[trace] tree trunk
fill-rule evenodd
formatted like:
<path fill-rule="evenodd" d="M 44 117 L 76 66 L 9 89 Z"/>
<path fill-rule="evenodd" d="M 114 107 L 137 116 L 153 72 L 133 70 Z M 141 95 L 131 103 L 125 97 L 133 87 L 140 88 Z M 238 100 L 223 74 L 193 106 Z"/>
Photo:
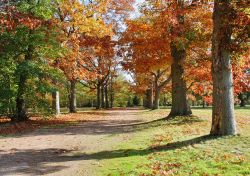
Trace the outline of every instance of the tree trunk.
<path fill-rule="evenodd" d="M 224 1 L 220 0 L 215 0 L 213 17 L 214 23 L 213 35 L 212 46 L 212 65 L 213 87 L 213 91 L 212 126 L 210 134 L 215 135 L 232 135 L 236 134 L 236 124 L 234 114 L 234 106 L 233 87 L 233 83 L 232 68 L 230 56 L 231 54 L 227 47 L 231 40 L 232 30 L 231 26 L 229 26 L 229 17 L 231 12 L 230 1 L 228 0 Z"/>
<path fill-rule="evenodd" d="M 185 49 L 182 50 L 173 45 L 171 48 L 172 49 L 171 53 L 173 58 L 173 64 L 171 65 L 172 85 L 172 104 L 171 111 L 169 115 L 169 117 L 182 116 L 187 116 L 192 114 L 190 107 L 188 103 L 187 96 L 187 92 L 186 83 L 184 79 L 184 72 L 183 63 L 186 57 L 186 53 Z"/>
<path fill-rule="evenodd" d="M 150 88 L 149 99 L 149 108 L 152 109 L 153 109 L 153 86 L 152 84 Z"/>
<path fill-rule="evenodd" d="M 159 109 L 160 94 L 160 90 L 157 85 L 155 88 L 154 102 L 153 110 L 154 109 Z"/>
<path fill-rule="evenodd" d="M 158 71 L 156 77 L 155 75 L 154 86 L 153 84 L 154 88 L 155 93 L 154 91 L 154 96 L 153 109 L 159 109 L 159 103 L 160 93 L 160 89 L 158 85 L 159 75 L 159 71 Z"/>
<path fill-rule="evenodd" d="M 105 108 L 107 108 L 108 110 L 109 106 L 109 102 L 108 89 L 108 85 L 106 85 L 105 88 Z"/>
<path fill-rule="evenodd" d="M 113 83 L 113 78 L 111 74 L 110 88 L 110 108 L 113 108 L 114 100 L 114 96 Z"/>
<path fill-rule="evenodd" d="M 203 99 L 202 106 L 204 108 L 205 108 L 205 104 L 206 105 L 204 100 Z"/>
<path fill-rule="evenodd" d="M 167 106 L 167 100 L 164 94 L 163 101 L 163 105 L 166 106 Z"/>
<path fill-rule="evenodd" d="M 238 96 L 238 97 L 240 101 L 240 107 L 245 107 L 246 105 L 246 101 L 243 94 L 241 92 Z"/>
<path fill-rule="evenodd" d="M 26 73 L 21 73 L 20 76 L 18 86 L 18 88 L 16 100 L 16 114 L 14 118 L 13 117 L 12 121 L 26 121 L 28 119 L 25 103 L 25 89 L 26 85 L 27 77 Z"/>
<path fill-rule="evenodd" d="M 105 96 L 104 91 L 104 87 L 102 84 L 101 89 L 101 107 L 104 108 L 105 108 Z"/>
<path fill-rule="evenodd" d="M 153 107 L 153 91 L 152 90 L 154 89 L 151 88 L 149 89 L 147 89 L 145 95 L 144 107 L 147 108 L 152 109 Z"/>
<path fill-rule="evenodd" d="M 60 102 L 59 91 L 55 91 L 57 92 L 53 92 L 52 95 L 52 109 L 55 114 L 58 115 L 60 114 Z"/>
<path fill-rule="evenodd" d="M 16 100 L 16 114 L 12 121 L 24 121 L 28 120 L 27 112 L 25 102 L 25 95 L 26 83 L 28 78 L 28 74 L 26 70 L 22 70 L 21 66 L 23 65 L 21 64 L 25 64 L 25 62 L 32 60 L 32 56 L 33 48 L 30 44 L 28 47 L 28 51 L 26 55 L 25 54 L 25 59 L 19 66 L 20 69 L 21 67 L 20 74 L 18 85 L 18 88 Z"/>
<path fill-rule="evenodd" d="M 75 113 L 77 112 L 76 107 L 76 80 L 71 80 L 70 83 L 70 88 L 69 103 L 69 112 L 71 113 Z"/>
<path fill-rule="evenodd" d="M 101 100 L 100 102 L 101 96 L 101 85 L 98 81 L 97 88 L 97 100 L 96 109 L 100 109 L 101 107 Z"/>

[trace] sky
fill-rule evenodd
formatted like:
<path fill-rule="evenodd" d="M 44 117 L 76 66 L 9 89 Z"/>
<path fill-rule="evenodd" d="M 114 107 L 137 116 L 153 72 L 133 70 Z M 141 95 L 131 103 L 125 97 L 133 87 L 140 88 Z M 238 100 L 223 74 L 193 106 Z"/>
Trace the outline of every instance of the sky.
<path fill-rule="evenodd" d="M 136 18 L 140 16 L 139 8 L 140 4 L 141 4 L 146 0 L 136 0 L 135 5 L 134 3 L 134 7 L 135 11 L 131 13 L 131 16 L 129 16 L 133 19 Z"/>

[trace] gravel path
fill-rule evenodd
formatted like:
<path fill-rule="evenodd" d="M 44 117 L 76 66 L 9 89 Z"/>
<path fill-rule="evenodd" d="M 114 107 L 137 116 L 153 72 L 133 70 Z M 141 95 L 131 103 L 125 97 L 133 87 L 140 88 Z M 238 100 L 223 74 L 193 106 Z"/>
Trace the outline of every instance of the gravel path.
<path fill-rule="evenodd" d="M 79 175 L 88 176 L 94 176 L 94 170 L 100 166 L 97 158 L 92 157 L 88 157 L 87 153 L 93 153 L 110 150 L 121 141 L 129 139 L 136 128 L 132 125 L 147 122 L 141 115 L 142 110 L 113 110 L 108 111 L 92 111 L 99 117 L 92 121 L 82 122 L 72 126 L 58 127 L 52 127 L 42 128 L 29 133 L 8 137 L 0 138 L 0 175 L 42 175 L 65 176 L 75 176 Z M 84 112 L 80 115 L 84 116 L 89 112 Z"/>

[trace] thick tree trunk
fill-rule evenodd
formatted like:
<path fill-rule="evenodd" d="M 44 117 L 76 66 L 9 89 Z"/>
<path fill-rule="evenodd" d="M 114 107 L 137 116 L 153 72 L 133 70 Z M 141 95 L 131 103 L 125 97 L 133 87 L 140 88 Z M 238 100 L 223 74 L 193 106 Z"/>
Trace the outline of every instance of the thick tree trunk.
<path fill-rule="evenodd" d="M 230 52 L 227 48 L 228 44 L 230 44 L 232 32 L 232 28 L 228 25 L 230 20 L 228 17 L 232 11 L 231 12 L 230 1 L 228 0 L 225 1 L 221 0 L 215 0 L 213 17 L 214 23 L 213 35 L 212 46 L 212 64 L 213 86 L 213 101 L 212 126 L 210 134 L 215 135 L 232 135 L 236 134 L 236 124 L 234 114 L 234 106 L 233 87 L 232 64 L 231 66 Z"/>
<path fill-rule="evenodd" d="M 97 88 L 97 100 L 96 109 L 100 109 L 101 107 L 101 85 L 98 81 Z"/>
<path fill-rule="evenodd" d="M 28 119 L 27 112 L 25 104 L 25 90 L 27 78 L 27 75 L 25 73 L 21 73 L 20 76 L 18 86 L 18 88 L 16 100 L 16 114 L 14 118 L 13 117 L 12 121 L 26 121 Z"/>
<path fill-rule="evenodd" d="M 106 85 L 105 88 L 105 108 L 109 108 L 109 102 L 108 89 L 108 85 Z"/>
<path fill-rule="evenodd" d="M 52 95 L 52 107 L 53 113 L 55 113 L 57 115 L 61 114 L 60 113 L 60 102 L 59 91 L 55 91 L 57 92 L 53 92 Z"/>
<path fill-rule="evenodd" d="M 153 107 L 153 89 L 151 88 L 149 89 L 147 89 L 145 95 L 144 107 L 147 108 L 152 109 Z"/>
<path fill-rule="evenodd" d="M 70 88 L 69 103 L 69 112 L 71 113 L 75 113 L 77 112 L 76 107 L 76 80 L 71 80 L 70 83 Z"/>
<path fill-rule="evenodd" d="M 172 50 L 171 53 L 173 57 L 173 64 L 171 65 L 172 85 L 172 104 L 171 111 L 169 115 L 169 117 L 180 116 L 187 116 L 192 114 L 190 107 L 188 103 L 187 96 L 187 92 L 186 83 L 184 79 L 184 72 L 183 63 L 185 59 L 186 55 L 186 51 L 184 50 L 177 49 L 176 46 L 172 46 Z"/>

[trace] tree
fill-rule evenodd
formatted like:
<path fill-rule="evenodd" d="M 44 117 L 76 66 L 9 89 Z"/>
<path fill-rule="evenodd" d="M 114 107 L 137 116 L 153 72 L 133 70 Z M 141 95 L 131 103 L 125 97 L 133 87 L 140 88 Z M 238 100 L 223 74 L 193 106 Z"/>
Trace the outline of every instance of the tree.
<path fill-rule="evenodd" d="M 154 98 L 153 109 L 159 109 L 159 101 L 160 95 L 162 88 L 168 84 L 171 80 L 171 76 L 169 73 L 171 61 L 170 50 L 169 45 L 165 43 L 168 41 L 167 36 L 162 36 L 160 32 L 154 29 L 157 27 L 154 21 L 147 20 L 147 18 L 143 17 L 138 19 L 127 21 L 128 27 L 122 38 L 120 42 L 123 46 L 122 50 L 125 50 L 125 58 L 123 64 L 124 68 L 132 73 L 134 77 L 139 84 L 137 85 L 140 87 L 142 86 L 142 82 L 147 84 L 144 91 L 146 91 L 146 89 L 150 89 L 150 86 L 153 85 Z"/>
<path fill-rule="evenodd" d="M 233 135 L 237 133 L 236 127 L 236 123 L 234 115 L 234 101 L 233 82 L 232 59 L 233 55 L 239 56 L 239 51 L 243 54 L 243 48 L 247 46 L 244 44 L 249 33 L 249 24 L 250 20 L 248 15 L 244 14 L 245 9 L 239 8 L 239 6 L 246 6 L 247 3 L 244 1 L 238 4 L 228 0 L 224 1 L 220 0 L 215 0 L 214 5 L 214 12 L 213 16 L 214 24 L 212 45 L 212 64 L 213 86 L 213 109 L 212 126 L 210 134 L 215 135 Z"/>
<path fill-rule="evenodd" d="M 250 64 L 249 52 L 246 52 L 245 56 L 244 56 L 239 60 L 233 61 L 233 71 L 234 89 L 234 94 L 240 101 L 240 106 L 244 108 L 248 99 L 248 93 L 250 90 L 250 76 L 248 72 L 249 72 Z"/>
<path fill-rule="evenodd" d="M 128 29 L 126 32 L 128 37 L 123 40 L 131 41 L 124 47 L 129 47 L 133 48 L 128 54 L 132 56 L 139 55 L 144 61 L 139 62 L 150 74 L 151 69 L 147 69 L 149 64 L 156 69 L 153 75 L 154 81 L 154 93 L 157 100 L 158 94 L 159 84 L 156 84 L 156 80 L 162 71 L 166 70 L 166 65 L 169 64 L 171 68 L 172 86 L 172 107 L 169 116 L 172 117 L 180 115 L 190 115 L 191 112 L 187 97 L 188 90 L 185 75 L 185 65 L 187 59 L 190 55 L 192 48 L 195 44 L 203 46 L 202 42 L 207 43 L 211 35 L 211 11 L 209 11 L 210 5 L 202 2 L 194 1 L 190 2 L 178 1 L 156 1 L 146 0 L 141 8 L 141 17 L 133 20 L 134 27 L 130 30 L 131 23 L 129 19 L 127 23 Z M 154 63 L 146 60 L 149 56 L 157 58 Z M 157 62 L 162 63 L 159 58 L 166 59 L 164 64 L 154 64 Z M 134 45 L 136 42 L 140 43 L 142 47 L 140 51 L 138 46 Z M 155 108 L 159 107 L 157 101 L 154 101 Z M 135 40 L 128 39 L 133 37 L 133 32 L 135 35 Z M 206 45 L 204 49 L 208 49 Z M 142 24 L 140 27 L 140 20 Z M 130 64 L 133 66 L 136 64 Z M 198 52 L 194 50 L 193 52 Z M 159 70 L 157 70 L 157 65 Z"/>
<path fill-rule="evenodd" d="M 64 0 L 55 4 L 57 9 L 54 21 L 57 26 L 61 35 L 59 39 L 65 49 L 67 49 L 67 53 L 59 59 L 58 65 L 64 72 L 69 81 L 69 110 L 72 114 L 76 112 L 76 83 L 80 80 L 86 75 L 93 74 L 83 67 L 86 63 L 91 62 L 92 57 L 88 56 L 89 52 L 85 52 L 87 47 L 83 45 L 86 42 L 81 42 L 87 39 L 86 38 L 91 36 L 95 36 L 95 38 L 107 36 L 112 34 L 110 26 L 106 24 L 102 16 L 105 12 L 106 5 L 105 1 L 97 1 L 93 2 L 91 1 L 82 3 L 82 2 L 74 0 Z"/>
<path fill-rule="evenodd" d="M 169 3 L 164 2 L 159 4 L 161 5 L 156 4 L 157 9 L 162 8 L 159 18 L 158 23 L 161 28 L 166 29 L 165 35 L 170 35 L 170 42 L 171 54 L 173 61 L 171 66 L 172 84 L 172 104 L 171 111 L 169 117 L 181 116 L 190 115 L 192 114 L 190 107 L 188 103 L 187 94 L 187 86 L 185 78 L 185 63 L 188 56 L 188 51 L 192 49 L 192 44 L 197 43 L 197 41 L 203 41 L 207 39 L 207 32 L 203 29 L 207 29 L 209 32 L 210 25 L 209 21 L 210 13 L 207 9 L 210 7 L 206 4 L 200 3 L 197 1 L 192 1 L 191 3 L 181 0 L 179 1 L 173 1 Z M 202 35 L 203 32 L 206 35 Z"/>
<path fill-rule="evenodd" d="M 4 1 L 1 7 L 0 22 L 1 34 L 1 60 L 4 59 L 8 60 L 5 64 L 11 63 L 12 65 L 11 72 L 8 74 L 10 90 L 12 91 L 12 95 L 8 97 L 9 101 L 13 103 L 13 98 L 15 98 L 15 109 L 11 117 L 13 121 L 23 121 L 28 119 L 27 108 L 31 105 L 34 111 L 38 107 L 49 110 L 50 109 L 45 98 L 45 93 L 53 91 L 50 82 L 55 72 L 50 64 L 53 60 L 53 58 L 57 57 L 61 47 L 55 41 L 55 35 L 54 30 L 50 29 L 50 20 L 53 14 L 53 10 L 50 0 L 36 1 L 30 0 L 24 1 Z"/>
<path fill-rule="evenodd" d="M 106 36 L 102 37 L 98 37 L 100 38 L 94 37 L 85 37 L 85 40 L 82 41 L 82 45 L 89 49 L 90 55 L 89 61 L 84 64 L 80 65 L 85 69 L 92 74 L 91 75 L 86 75 L 81 78 L 85 83 L 85 85 L 97 91 L 96 95 L 97 101 L 96 107 L 97 109 L 104 108 L 104 107 L 108 108 L 109 107 L 108 86 L 110 82 L 111 84 L 111 75 L 114 74 L 115 70 L 115 66 L 117 65 L 117 61 L 115 59 L 114 54 L 115 56 L 114 47 L 115 43 L 110 36 Z"/>
<path fill-rule="evenodd" d="M 228 25 L 229 21 L 229 17 L 223 14 L 226 13 L 231 14 L 232 9 L 231 9 L 229 1 L 221 2 L 216 0 L 214 6 L 214 22 L 213 43 L 213 47 L 212 51 L 213 59 L 212 71 L 213 75 L 213 121 L 212 125 L 211 134 L 215 134 L 228 135 L 236 133 L 236 124 L 234 116 L 234 111 L 233 88 L 233 78 L 231 61 L 230 56 L 230 51 L 225 47 L 226 43 L 230 43 L 231 38 L 232 34 L 232 28 Z"/>
<path fill-rule="evenodd" d="M 139 106 L 140 104 L 140 99 L 136 94 L 133 98 L 133 105 L 135 106 Z"/>

